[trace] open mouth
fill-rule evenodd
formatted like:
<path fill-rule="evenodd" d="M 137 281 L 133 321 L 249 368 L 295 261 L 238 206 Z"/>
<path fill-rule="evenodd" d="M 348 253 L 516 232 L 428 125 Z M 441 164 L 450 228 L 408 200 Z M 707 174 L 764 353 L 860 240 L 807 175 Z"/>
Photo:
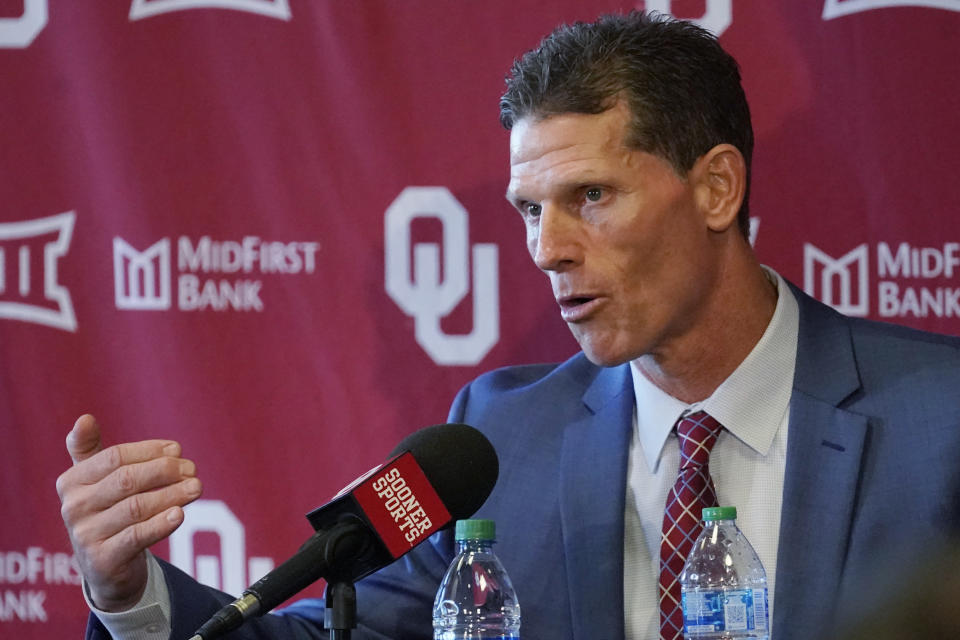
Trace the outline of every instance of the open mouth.
<path fill-rule="evenodd" d="M 590 297 L 571 297 L 573 298 L 568 298 L 561 301 L 561 306 L 566 308 L 579 306 L 589 302 L 594 299 Z"/>
<path fill-rule="evenodd" d="M 571 296 L 562 298 L 558 300 L 562 316 L 565 321 L 572 322 L 585 319 L 593 310 L 598 304 L 599 298 L 588 296 Z"/>

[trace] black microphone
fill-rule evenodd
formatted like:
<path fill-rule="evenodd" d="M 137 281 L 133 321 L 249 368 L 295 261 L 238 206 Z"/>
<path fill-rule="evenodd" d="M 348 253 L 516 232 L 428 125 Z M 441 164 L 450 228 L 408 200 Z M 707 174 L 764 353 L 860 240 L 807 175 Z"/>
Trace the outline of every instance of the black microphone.
<path fill-rule="evenodd" d="M 248 618 L 264 614 L 320 578 L 333 582 L 351 583 L 391 563 L 434 533 L 458 520 L 471 517 L 486 500 L 497 480 L 499 465 L 495 450 L 485 436 L 473 427 L 463 424 L 442 424 L 423 428 L 406 437 L 391 453 L 387 462 L 372 469 L 339 492 L 332 501 L 310 512 L 307 517 L 316 531 L 292 557 L 248 588 L 242 596 L 224 607 L 202 626 L 190 640 L 211 640 L 238 627 Z"/>

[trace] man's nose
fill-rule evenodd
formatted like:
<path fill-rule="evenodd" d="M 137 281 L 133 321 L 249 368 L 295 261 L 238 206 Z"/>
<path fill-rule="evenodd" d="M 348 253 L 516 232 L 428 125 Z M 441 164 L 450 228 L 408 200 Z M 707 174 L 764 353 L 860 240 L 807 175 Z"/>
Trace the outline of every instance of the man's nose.
<path fill-rule="evenodd" d="M 579 261 L 582 249 L 581 231 L 573 214 L 555 206 L 543 205 L 538 225 L 529 239 L 529 250 L 536 265 L 543 271 L 561 271 L 574 265 Z"/>

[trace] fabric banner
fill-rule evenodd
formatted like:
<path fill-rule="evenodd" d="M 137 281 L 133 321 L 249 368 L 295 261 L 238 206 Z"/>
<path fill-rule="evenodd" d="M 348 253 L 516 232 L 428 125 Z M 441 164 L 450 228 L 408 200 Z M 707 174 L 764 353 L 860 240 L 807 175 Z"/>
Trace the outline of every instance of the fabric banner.
<path fill-rule="evenodd" d="M 563 360 L 576 351 L 545 280 L 526 255 L 522 222 L 505 201 L 508 134 L 498 124 L 497 107 L 508 65 L 558 24 L 638 7 L 699 20 L 740 60 L 757 136 L 751 205 L 753 242 L 761 260 L 813 295 L 846 313 L 947 333 L 960 333 L 960 197 L 951 168 L 960 145 L 957 44 L 960 40 L 960 0 L 713 0 L 444 2 L 440 0 L 153 0 L 93 1 L 0 0 L 0 480 L 0 636 L 24 639 L 80 636 L 87 615 L 54 483 L 70 463 L 63 438 L 79 414 L 96 414 L 108 444 L 154 437 L 176 438 L 197 465 L 206 490 L 180 530 L 155 550 L 206 583 L 236 594 L 296 549 L 312 530 L 303 515 L 380 461 L 405 434 L 443 420 L 456 390 L 482 371 L 509 364 Z"/>

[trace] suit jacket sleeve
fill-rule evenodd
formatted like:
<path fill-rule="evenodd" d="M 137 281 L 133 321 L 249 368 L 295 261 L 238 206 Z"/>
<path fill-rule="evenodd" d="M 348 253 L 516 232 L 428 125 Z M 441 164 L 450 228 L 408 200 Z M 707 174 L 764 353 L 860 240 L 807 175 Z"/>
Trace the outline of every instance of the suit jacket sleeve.
<path fill-rule="evenodd" d="M 186 640 L 221 607 L 233 601 L 234 597 L 199 583 L 178 568 L 158 558 L 171 598 L 171 640 Z M 240 629 L 229 636 L 238 640 L 266 640 L 270 638 L 286 638 L 297 640 L 327 639 L 327 634 L 322 630 L 323 602 L 310 599 L 290 615 L 269 615 L 249 621 Z M 90 614 L 85 640 L 107 640 L 110 636 L 97 617 Z"/>

